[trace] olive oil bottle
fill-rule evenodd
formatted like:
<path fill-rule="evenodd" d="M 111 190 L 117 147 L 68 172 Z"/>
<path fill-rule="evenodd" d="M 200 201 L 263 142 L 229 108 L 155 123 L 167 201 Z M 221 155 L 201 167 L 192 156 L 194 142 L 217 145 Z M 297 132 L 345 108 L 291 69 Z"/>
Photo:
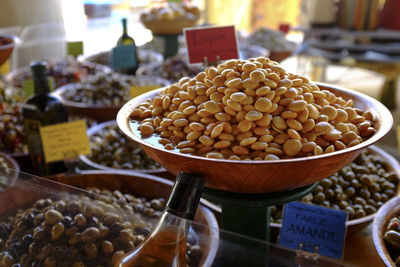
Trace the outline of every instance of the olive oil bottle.
<path fill-rule="evenodd" d="M 68 121 L 68 112 L 64 105 L 56 98 L 50 95 L 50 90 L 47 78 L 46 70 L 46 66 L 44 62 L 31 62 L 31 68 L 33 73 L 34 87 L 34 94 L 25 103 L 22 111 L 25 123 L 27 140 L 30 155 L 33 169 L 33 174 L 43 176 L 55 173 L 65 172 L 64 161 L 54 162 L 47 164 L 45 161 L 43 147 L 39 129 L 43 126 L 66 122 Z"/>
<path fill-rule="evenodd" d="M 115 267 L 173 267 L 182 267 L 187 266 L 186 255 L 186 243 L 190 225 L 194 217 L 201 195 L 204 185 L 204 180 L 199 177 L 191 175 L 186 173 L 180 172 L 177 177 L 171 194 L 165 209 L 157 226 L 145 241 L 133 251 L 124 255 L 120 261 L 115 264 Z"/>
<path fill-rule="evenodd" d="M 127 23 L 127 19 L 123 18 L 121 21 L 123 28 L 123 32 L 121 36 L 118 40 L 117 42 L 117 46 L 131 46 L 133 49 L 133 55 L 135 64 L 129 68 L 121 70 L 123 72 L 127 74 L 135 75 L 136 71 L 137 70 L 139 65 L 139 61 L 137 52 L 137 48 L 134 39 L 130 36 L 128 34 Z"/>

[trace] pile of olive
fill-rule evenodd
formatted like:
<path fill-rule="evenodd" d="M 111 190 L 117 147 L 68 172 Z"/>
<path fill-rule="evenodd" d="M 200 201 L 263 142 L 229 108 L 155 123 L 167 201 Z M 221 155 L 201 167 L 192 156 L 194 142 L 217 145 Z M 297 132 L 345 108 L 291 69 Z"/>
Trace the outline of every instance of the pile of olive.
<path fill-rule="evenodd" d="M 104 66 L 97 64 L 89 62 L 82 62 L 78 61 L 72 57 L 67 57 L 60 59 L 47 61 L 47 75 L 54 78 L 54 88 L 57 88 L 63 85 L 70 83 L 79 82 L 85 79 L 89 75 L 93 75 L 93 74 L 109 72 L 111 70 Z M 32 79 L 32 72 L 30 66 L 26 66 L 16 70 L 12 72 L 12 75 L 10 75 L 10 80 L 13 85 L 17 87 L 23 87 L 24 80 Z"/>
<path fill-rule="evenodd" d="M 301 200 L 306 203 L 319 205 L 345 211 L 349 213 L 349 219 L 357 219 L 374 213 L 388 200 L 396 194 L 398 181 L 399 178 L 395 172 L 387 170 L 384 160 L 379 156 L 364 150 L 354 161 L 331 176 L 320 181 L 313 191 Z M 274 206 L 270 208 L 271 222 L 280 222 L 282 213 L 281 207 Z"/>
<path fill-rule="evenodd" d="M 24 152 L 26 153 L 28 150 L 27 145 L 25 139 L 25 128 L 23 122 L 22 112 L 22 108 L 24 101 L 20 91 L 12 87 L 7 86 L 0 81 L 0 151 L 13 153 Z"/>
<path fill-rule="evenodd" d="M 118 128 L 116 123 L 109 124 L 95 133 L 90 138 L 91 154 L 89 157 L 90 160 L 98 164 L 109 167 L 120 169 L 140 169 L 144 170 L 161 168 L 161 167 L 145 153 L 137 143 L 131 141 L 125 137 Z"/>
<path fill-rule="evenodd" d="M 18 212 L 11 221 L 0 224 L 0 266 L 8 267 L 13 266 L 37 266 L 56 267 L 71 266 L 75 267 L 82 266 L 112 266 L 121 256 L 139 245 L 154 228 L 154 223 L 158 220 L 165 205 L 165 199 L 154 199 L 150 201 L 117 191 L 112 192 L 103 190 L 91 189 L 92 194 L 82 195 L 64 194 L 58 199 L 39 199 L 29 208 Z M 188 238 L 187 250 L 190 266 L 198 266 L 201 249 L 197 242 L 197 235 L 192 232 L 192 237 Z"/>
<path fill-rule="evenodd" d="M 389 223 L 384 234 L 384 240 L 387 245 L 392 258 L 396 260 L 395 261 L 396 266 L 400 266 L 400 216 L 395 216 L 397 217 L 392 218 Z"/>

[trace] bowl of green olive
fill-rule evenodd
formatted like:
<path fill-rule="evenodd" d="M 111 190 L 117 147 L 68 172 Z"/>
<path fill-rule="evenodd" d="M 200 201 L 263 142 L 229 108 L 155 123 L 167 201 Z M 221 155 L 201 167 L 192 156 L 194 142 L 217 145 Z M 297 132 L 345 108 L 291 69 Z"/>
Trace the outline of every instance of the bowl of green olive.
<path fill-rule="evenodd" d="M 128 139 L 118 128 L 116 121 L 114 120 L 96 125 L 90 128 L 87 132 L 91 149 L 91 155 L 81 155 L 80 158 L 84 163 L 95 169 L 104 170 L 112 170 L 123 169 L 155 174 L 165 172 L 167 171 L 148 156 L 138 144 Z"/>
<path fill-rule="evenodd" d="M 349 214 L 348 221 L 345 223 L 349 230 L 357 230 L 361 229 L 371 222 L 377 214 L 377 211 L 388 201 L 398 195 L 399 191 L 400 165 L 395 158 L 375 146 L 371 146 L 366 149 L 352 162 L 337 172 L 326 178 L 320 180 L 312 192 L 304 197 L 301 201 L 306 203 L 319 205 L 345 211 Z M 280 228 L 281 224 L 282 208 L 277 206 L 270 208 L 271 220 L 271 226 L 275 228 Z"/>

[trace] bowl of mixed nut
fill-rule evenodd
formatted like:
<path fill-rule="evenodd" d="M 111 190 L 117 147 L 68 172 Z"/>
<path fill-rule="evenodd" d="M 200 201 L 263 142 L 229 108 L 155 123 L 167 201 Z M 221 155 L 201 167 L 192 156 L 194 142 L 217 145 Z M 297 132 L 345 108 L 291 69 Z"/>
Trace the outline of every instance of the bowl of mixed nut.
<path fill-rule="evenodd" d="M 141 95 L 131 100 L 122 107 L 117 116 L 117 123 L 122 132 L 135 141 L 141 144 L 144 150 L 156 161 L 173 174 L 182 171 L 195 173 L 205 178 L 207 187 L 241 193 L 262 193 L 287 190 L 311 184 L 329 176 L 351 162 L 361 153 L 362 149 L 376 142 L 390 130 L 393 120 L 390 111 L 378 101 L 366 95 L 343 88 L 310 81 L 305 77 L 287 72 L 278 63 L 263 57 L 246 60 L 229 60 L 215 67 L 208 67 L 193 78 L 185 77 L 170 86 Z"/>

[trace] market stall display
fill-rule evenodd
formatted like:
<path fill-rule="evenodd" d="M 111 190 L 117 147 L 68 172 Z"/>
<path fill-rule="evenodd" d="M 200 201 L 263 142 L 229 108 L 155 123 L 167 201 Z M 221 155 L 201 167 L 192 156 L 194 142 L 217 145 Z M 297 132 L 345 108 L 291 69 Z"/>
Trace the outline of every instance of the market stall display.
<path fill-rule="evenodd" d="M 371 222 L 375 216 L 379 208 L 386 202 L 399 193 L 400 164 L 391 156 L 382 150 L 374 146 L 371 146 L 365 150 L 351 163 L 337 172 L 326 178 L 321 180 L 311 194 L 304 197 L 301 201 L 306 203 L 324 206 L 345 211 L 349 213 L 349 219 L 346 224 L 349 228 L 359 227 Z M 271 226 L 280 228 L 282 211 L 281 207 L 271 207 Z"/>
<path fill-rule="evenodd" d="M 125 102 L 129 100 L 131 91 L 131 86 L 164 85 L 168 85 L 169 82 L 161 78 L 156 77 L 138 76 L 130 76 L 112 72 L 114 73 L 102 74 L 88 76 L 86 80 L 80 83 L 70 84 L 64 85 L 53 92 L 53 95 L 60 99 L 64 105 L 68 108 L 70 114 L 79 114 L 94 119 L 99 122 L 101 122 L 115 119 L 116 114 L 119 109 Z"/>
<path fill-rule="evenodd" d="M 57 88 L 63 85 L 70 83 L 79 82 L 89 75 L 100 73 L 108 73 L 112 70 L 109 67 L 102 65 L 89 62 L 81 62 L 77 60 L 72 57 L 67 57 L 62 59 L 50 60 L 46 61 L 47 65 L 47 75 L 54 78 L 54 88 Z M 16 87 L 23 87 L 24 81 L 32 79 L 32 72 L 29 66 L 27 66 L 22 68 L 14 70 L 6 76 L 7 81 Z"/>
<path fill-rule="evenodd" d="M 18 40 L 18 39 L 16 36 L 8 34 L 0 34 L 0 66 L 9 58 Z"/>
<path fill-rule="evenodd" d="M 141 49 L 139 47 L 138 51 L 139 65 L 150 64 L 161 64 L 163 61 L 163 56 L 159 53 L 155 51 L 143 49 Z M 88 61 L 94 63 L 103 65 L 110 66 L 111 60 L 111 52 L 109 51 L 103 51 L 105 52 L 100 52 L 96 54 L 89 56 L 84 59 L 84 61 Z"/>
<path fill-rule="evenodd" d="M 2 208 L 1 217 L 3 222 L 1 230 L 1 238 L 6 241 L 0 245 L 0 263 L 4 266 L 10 266 L 17 262 L 23 265 L 40 264 L 56 266 L 71 266 L 78 263 L 87 265 L 100 263 L 106 266 L 110 265 L 126 252 L 137 246 L 149 234 L 162 211 L 172 186 L 171 182 L 150 175 L 119 172 L 100 173 L 92 172 L 87 172 L 75 178 L 59 176 L 52 179 L 83 188 L 93 188 L 88 191 L 82 191 L 43 179 L 29 180 L 22 180 L 9 187 L 0 196 L 2 200 L 8 198 L 12 204 L 18 203 L 22 206 L 13 205 Z M 195 221 L 206 225 L 206 229 L 198 228 L 193 224 L 188 241 L 187 252 L 193 252 L 189 259 L 192 266 L 201 266 L 205 263 L 210 264 L 215 256 L 218 239 L 218 227 L 212 213 L 203 207 L 199 207 Z M 15 201 L 22 194 L 27 195 L 24 200 Z M 7 216 L 16 213 L 15 217 Z M 202 238 L 203 234 L 210 238 Z M 23 228 L 16 227 L 23 224 Z"/>
<path fill-rule="evenodd" d="M 96 169 L 101 169 L 105 170 L 110 169 L 119 169 L 134 170 L 142 172 L 155 174 L 166 171 L 162 168 L 144 152 L 138 144 L 129 140 L 118 128 L 116 121 L 112 121 L 104 122 L 88 130 L 88 134 L 91 150 L 91 154 L 87 156 L 81 154 L 80 158 L 84 163 Z"/>
<path fill-rule="evenodd" d="M 28 152 L 27 144 L 25 138 L 25 127 L 23 122 L 22 113 L 22 108 L 24 101 L 24 99 L 21 91 L 9 86 L 4 83 L 0 81 L 0 151 L 8 153 L 15 153 L 24 154 Z"/>
<path fill-rule="evenodd" d="M 265 48 L 270 52 L 270 56 L 271 60 L 277 61 L 281 61 L 290 56 L 297 45 L 292 42 L 287 40 L 282 32 L 263 27 L 251 33 L 248 37 L 243 40 L 243 42 L 249 44 L 258 45 Z"/>
<path fill-rule="evenodd" d="M 141 95 L 125 104 L 118 114 L 117 121 L 121 130 L 135 141 L 140 143 L 146 152 L 170 172 L 175 173 L 179 170 L 200 172 L 206 178 L 206 186 L 222 190 L 245 193 L 263 193 L 284 190 L 308 185 L 330 175 L 351 161 L 360 153 L 361 149 L 375 142 L 388 132 L 392 123 L 391 114 L 381 103 L 365 95 L 345 89 L 317 83 L 309 83 L 308 79 L 288 73 L 279 66 L 265 58 L 258 58 L 251 61 L 230 60 L 218 66 L 208 68 L 193 79 L 183 78 L 177 84 Z M 227 138 L 222 139 L 218 136 L 225 133 Z M 363 122 L 367 127 L 356 128 Z M 252 161 L 244 160 L 253 157 L 257 159 Z M 251 154 L 247 146 L 256 152 Z M 257 158 L 261 153 L 265 153 L 264 157 Z M 244 169 L 248 176 L 242 176 Z M 244 125 L 238 127 L 241 120 Z M 346 127 L 337 126 L 346 123 Z M 266 145 L 256 143 L 272 143 Z M 286 157 L 278 158 L 286 153 Z M 255 133 L 251 128 L 257 128 Z M 230 135 L 235 138 L 230 141 Z M 348 139 L 348 135 L 354 136 Z"/>
<path fill-rule="evenodd" d="M 166 35 L 170 34 L 175 35 L 182 33 L 183 28 L 195 26 L 200 17 L 200 11 L 198 7 L 190 5 L 183 3 L 167 2 L 167 4 L 159 6 L 155 6 L 145 11 L 140 14 L 140 19 L 144 26 L 156 34 L 162 34 Z"/>
<path fill-rule="evenodd" d="M 200 65 L 188 65 L 187 54 L 184 50 L 180 50 L 177 54 L 167 59 L 161 64 L 151 64 L 140 67 L 137 71 L 137 75 L 140 76 L 142 75 L 149 76 L 147 75 L 159 77 L 169 80 L 171 83 L 179 81 L 183 77 L 194 77 L 198 72 L 203 71 L 204 67 Z"/>

